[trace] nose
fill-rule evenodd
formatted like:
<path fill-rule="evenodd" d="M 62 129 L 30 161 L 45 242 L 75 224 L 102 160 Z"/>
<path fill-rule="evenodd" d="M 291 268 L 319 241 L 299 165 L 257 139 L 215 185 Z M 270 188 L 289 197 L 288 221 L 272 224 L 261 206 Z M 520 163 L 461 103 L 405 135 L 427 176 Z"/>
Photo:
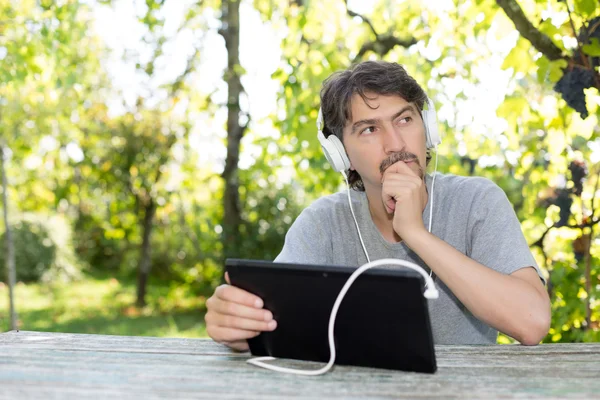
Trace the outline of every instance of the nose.
<path fill-rule="evenodd" d="M 401 134 L 391 127 L 385 127 L 383 135 L 384 147 L 384 151 L 388 154 L 401 151 L 405 149 L 406 143 L 403 138 Z"/>

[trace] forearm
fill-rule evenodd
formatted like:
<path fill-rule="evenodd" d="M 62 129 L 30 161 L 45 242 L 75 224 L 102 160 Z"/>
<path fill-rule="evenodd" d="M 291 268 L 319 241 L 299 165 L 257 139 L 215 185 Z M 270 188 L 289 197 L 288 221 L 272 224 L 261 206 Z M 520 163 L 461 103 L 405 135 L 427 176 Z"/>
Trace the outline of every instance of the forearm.
<path fill-rule="evenodd" d="M 537 344 L 546 333 L 549 320 L 549 303 L 547 295 L 530 283 L 514 276 L 506 275 L 484 266 L 458 251 L 442 240 L 425 231 L 409 239 L 407 243 L 448 287 L 452 292 L 476 318 L 525 344 Z"/>

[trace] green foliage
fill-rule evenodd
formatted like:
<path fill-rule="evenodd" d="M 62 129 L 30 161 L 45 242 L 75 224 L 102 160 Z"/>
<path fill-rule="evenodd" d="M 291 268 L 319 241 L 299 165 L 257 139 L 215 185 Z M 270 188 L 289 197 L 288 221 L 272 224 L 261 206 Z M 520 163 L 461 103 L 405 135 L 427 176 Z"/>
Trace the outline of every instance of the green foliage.
<path fill-rule="evenodd" d="M 69 283 L 53 282 L 41 284 L 18 284 L 15 290 L 16 302 L 19 307 L 19 330 L 122 335 L 185 337 L 193 337 L 206 336 L 202 315 L 204 311 L 204 297 L 195 295 L 184 288 L 175 289 L 154 280 L 149 287 L 148 304 L 144 309 L 138 309 L 132 306 L 135 299 L 135 281 L 124 279 L 117 279 L 106 274 L 96 276 L 86 275 L 85 279 Z M 0 282 L 0 333 L 9 330 L 5 312 L 8 308 L 8 287 Z"/>
<path fill-rule="evenodd" d="M 18 305 L 28 329 L 137 334 L 205 334 L 191 303 L 210 294 L 222 279 L 223 186 L 219 166 L 206 161 L 226 148 L 203 144 L 206 138 L 222 137 L 224 100 L 191 85 L 206 78 L 194 72 L 200 56 L 210 64 L 215 58 L 203 41 L 218 29 L 219 0 L 187 5 L 180 28 L 168 30 L 164 1 L 141 1 L 135 18 L 144 34 L 139 47 L 123 55 L 143 82 L 150 82 L 132 106 L 106 76 L 105 64 L 112 56 L 89 27 L 93 22 L 88 3 L 75 0 L 0 2 L 0 56 L 0 136 L 10 149 L 8 194 L 15 214 L 63 215 L 62 223 L 25 222 L 15 231 L 18 270 L 33 273 L 39 264 L 46 271 L 78 270 L 72 249 L 93 272 L 129 278 L 126 286 L 109 281 L 73 284 L 81 292 L 99 293 L 102 306 L 89 297 L 77 304 L 68 301 L 77 294 L 64 285 L 45 292 L 42 286 L 18 287 Z M 243 244 L 238 253 L 244 258 L 273 259 L 280 251 L 286 231 L 302 209 L 317 198 L 343 188 L 342 180 L 328 165 L 317 142 L 315 125 L 322 81 L 332 73 L 365 58 L 398 61 L 423 85 L 438 107 L 443 143 L 439 148 L 439 172 L 486 176 L 501 185 L 514 205 L 526 237 L 549 282 L 553 311 L 552 329 L 545 342 L 600 341 L 600 280 L 599 224 L 581 229 L 584 222 L 599 219 L 598 167 L 600 95 L 594 87 L 583 91 L 589 116 L 584 120 L 552 89 L 572 63 L 564 60 L 551 61 L 514 32 L 514 25 L 492 0 L 434 5 L 427 2 L 362 2 L 362 16 L 347 10 L 344 2 L 253 0 L 253 6 L 281 41 L 281 60 L 271 79 L 279 84 L 277 110 L 266 119 L 275 128 L 263 134 L 264 121 L 250 121 L 240 151 L 254 159 L 239 170 Z M 519 1 L 529 20 L 570 58 L 577 52 L 565 2 Z M 134 301 L 133 282 L 139 264 L 144 211 L 151 203 L 156 205 L 151 242 L 152 266 L 149 307 L 140 311 L 129 307 Z M 183 74 L 165 79 L 163 68 L 180 33 L 197 39 Z M 569 2 L 576 33 L 600 14 L 595 0 Z M 598 40 L 580 43 L 591 61 L 598 56 Z M 591 234 L 589 268 L 581 248 L 582 237 Z M 570 169 L 575 161 L 588 169 L 582 177 L 575 177 Z M 178 329 L 151 327 L 170 323 L 165 313 L 173 313 Z M 405 40 L 407 45 L 389 45 L 383 38 Z M 124 112 L 111 112 L 108 104 L 122 103 Z M 506 90 L 495 97 L 495 82 L 503 82 Z M 59 232 L 73 228 L 73 244 Z M 40 301 L 35 311 L 26 308 L 32 297 Z M 60 309 L 43 318 L 53 301 Z M 243 64 L 236 71 L 250 79 Z M 52 239 L 52 246 L 43 246 L 44 239 Z"/>
<path fill-rule="evenodd" d="M 72 229 L 67 220 L 59 216 L 54 216 L 50 218 L 38 215 L 28 215 L 12 225 L 12 231 L 14 236 L 15 248 L 17 280 L 25 282 L 44 281 L 70 280 L 80 277 L 81 268 L 73 252 L 73 248 L 70 242 L 72 237 Z M 0 276 L 2 281 L 6 282 L 5 259 L 5 252 L 0 252 Z M 5 233 L 0 238 L 0 242 L 4 243 Z"/>
<path fill-rule="evenodd" d="M 76 228 L 78 235 L 73 239 L 73 244 L 77 254 L 93 269 L 101 271 L 111 271 L 115 272 L 123 270 L 123 257 L 127 249 L 128 243 L 120 238 L 120 234 L 115 232 L 116 229 L 104 221 L 95 218 L 88 214 L 82 214 L 76 222 Z"/>
<path fill-rule="evenodd" d="M 24 222 L 20 222 L 12 227 L 14 231 L 17 270 L 17 279 L 23 281 L 36 281 L 40 279 L 44 272 L 48 270 L 55 257 L 56 250 L 55 246 L 48 237 L 45 227 Z M 0 256 L 0 273 L 4 281 L 6 281 L 5 258 L 5 251 Z M 0 239 L 4 242 L 6 238 L 4 233 Z"/>

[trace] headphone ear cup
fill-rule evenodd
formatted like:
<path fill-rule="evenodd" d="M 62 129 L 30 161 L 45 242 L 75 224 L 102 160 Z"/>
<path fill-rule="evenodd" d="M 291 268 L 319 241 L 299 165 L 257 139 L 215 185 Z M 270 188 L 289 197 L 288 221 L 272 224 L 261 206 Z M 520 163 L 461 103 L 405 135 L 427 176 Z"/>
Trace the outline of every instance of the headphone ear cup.
<path fill-rule="evenodd" d="M 329 141 L 333 143 L 333 144 L 337 150 L 337 155 L 338 153 L 341 163 L 342 169 L 337 172 L 345 171 L 350 169 L 351 165 L 349 158 L 342 143 L 338 138 L 338 137 L 334 135 L 330 135 L 328 138 Z"/>
<path fill-rule="evenodd" d="M 441 138 L 439 132 L 435 107 L 431 99 L 427 98 L 427 102 L 428 110 L 423 110 L 422 114 L 426 133 L 426 145 L 427 149 L 430 149 L 441 143 Z"/>
<path fill-rule="evenodd" d="M 318 133 L 318 139 L 322 147 L 324 153 L 328 161 L 336 172 L 340 172 L 348 170 L 350 167 L 350 162 L 344 148 L 342 143 L 335 135 L 331 135 L 326 139 L 324 135 L 321 130 Z"/>

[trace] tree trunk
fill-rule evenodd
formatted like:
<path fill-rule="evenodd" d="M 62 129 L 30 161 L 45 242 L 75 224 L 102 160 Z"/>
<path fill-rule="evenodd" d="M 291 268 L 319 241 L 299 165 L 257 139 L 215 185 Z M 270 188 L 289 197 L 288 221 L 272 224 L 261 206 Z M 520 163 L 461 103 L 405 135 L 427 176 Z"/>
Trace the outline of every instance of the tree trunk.
<path fill-rule="evenodd" d="M 74 176 L 73 181 L 77 188 L 77 192 L 76 196 L 77 207 L 76 211 L 77 213 L 75 226 L 77 231 L 83 231 L 83 214 L 82 195 L 83 191 L 80 167 L 75 165 L 74 170 Z"/>
<path fill-rule="evenodd" d="M 583 236 L 587 245 L 585 251 L 585 289 L 587 294 L 586 301 L 586 324 L 585 328 L 586 330 L 591 328 L 592 321 L 591 320 L 591 304 L 590 306 L 591 298 L 591 282 L 592 278 L 591 273 L 591 248 L 593 228 L 591 226 L 589 234 Z"/>
<path fill-rule="evenodd" d="M 18 329 L 17 322 L 17 315 L 14 302 L 14 290 L 16 282 L 16 271 L 14 247 L 11 228 L 8 219 L 8 209 L 9 207 L 7 191 L 8 193 L 8 184 L 5 169 L 4 151 L 5 147 L 4 143 L 0 143 L 0 165 L 2 184 L 2 189 L 3 215 L 5 227 L 5 247 L 6 255 L 5 268 L 7 272 L 7 278 L 9 297 L 10 329 L 14 330 Z"/>
<path fill-rule="evenodd" d="M 178 194 L 179 204 L 180 232 L 186 236 L 190 241 L 195 251 L 194 259 L 199 261 L 202 257 L 202 252 L 201 245 L 199 237 L 194 230 L 190 227 L 186 221 L 185 210 L 183 197 L 180 191 Z M 195 200 L 192 200 L 194 204 L 195 206 Z M 197 215 L 196 213 L 191 215 Z"/>
<path fill-rule="evenodd" d="M 136 303 L 138 307 L 142 307 L 146 305 L 145 297 L 146 293 L 146 286 L 151 268 L 151 234 L 153 226 L 153 220 L 156 209 L 156 207 L 153 199 L 150 199 L 148 204 L 144 208 L 144 218 L 142 227 L 143 231 L 143 238 L 142 242 L 138 278 L 137 297 L 137 301 Z"/>
<path fill-rule="evenodd" d="M 241 140 L 246 126 L 241 126 L 239 122 L 240 114 L 240 108 L 239 99 L 243 89 L 240 78 L 239 44 L 240 40 L 239 17 L 240 0 L 222 0 L 222 27 L 219 32 L 224 38 L 228 55 L 228 65 L 224 76 L 228 86 L 227 106 L 228 110 L 227 127 L 227 153 L 223 175 L 225 186 L 224 196 L 223 239 L 224 258 L 239 256 L 240 226 L 242 222 L 240 206 L 238 165 Z"/>

